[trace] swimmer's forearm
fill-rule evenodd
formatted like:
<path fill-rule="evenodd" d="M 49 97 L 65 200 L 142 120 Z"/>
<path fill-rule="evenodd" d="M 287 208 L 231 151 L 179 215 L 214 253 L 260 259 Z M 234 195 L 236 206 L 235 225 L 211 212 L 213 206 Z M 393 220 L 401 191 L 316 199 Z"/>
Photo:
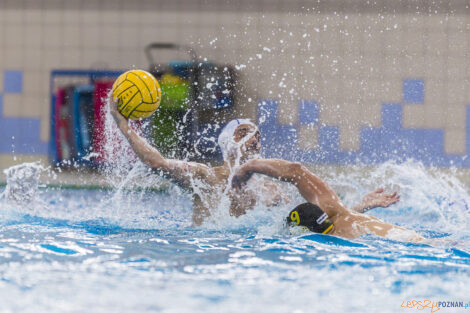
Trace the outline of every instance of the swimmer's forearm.
<path fill-rule="evenodd" d="M 373 208 L 368 206 L 362 202 L 359 203 L 349 208 L 351 209 L 351 210 L 359 213 L 363 213 Z"/>
<path fill-rule="evenodd" d="M 254 173 L 264 174 L 294 184 L 297 188 L 299 192 L 305 200 L 311 203 L 316 203 L 327 213 L 330 218 L 340 213 L 343 213 L 346 209 L 341 203 L 338 196 L 331 187 L 299 163 L 286 161 L 277 159 L 255 159 L 246 163 L 247 168 L 245 170 Z"/>
<path fill-rule="evenodd" d="M 185 161 L 173 160 L 164 158 L 158 150 L 150 145 L 147 141 L 136 133 L 129 125 L 128 120 L 124 118 L 121 114 L 115 110 L 111 112 L 116 122 L 118 127 L 126 138 L 135 152 L 143 163 L 155 170 L 159 170 L 165 177 L 169 178 L 182 187 L 185 188 L 190 185 L 190 177 L 206 177 L 210 176 L 208 172 L 207 167 L 201 164 L 191 163 L 183 162 Z"/>
<path fill-rule="evenodd" d="M 166 161 L 157 149 L 149 145 L 147 141 L 136 133 L 129 125 L 128 121 L 124 117 L 120 118 L 113 115 L 118 127 L 126 138 L 135 152 L 142 162 L 151 167 L 157 169 L 165 169 Z"/>
<path fill-rule="evenodd" d="M 374 209 L 378 207 L 382 207 L 379 205 L 373 205 L 369 203 L 366 201 L 362 200 L 362 201 L 351 207 L 350 208 L 352 211 L 360 213 L 364 213 L 370 210 Z"/>
<path fill-rule="evenodd" d="M 255 159 L 251 160 L 244 165 L 245 170 L 251 173 L 257 173 L 262 174 L 285 181 L 295 183 L 299 178 L 299 171 L 301 164 L 299 163 L 291 162 L 279 159 Z"/>

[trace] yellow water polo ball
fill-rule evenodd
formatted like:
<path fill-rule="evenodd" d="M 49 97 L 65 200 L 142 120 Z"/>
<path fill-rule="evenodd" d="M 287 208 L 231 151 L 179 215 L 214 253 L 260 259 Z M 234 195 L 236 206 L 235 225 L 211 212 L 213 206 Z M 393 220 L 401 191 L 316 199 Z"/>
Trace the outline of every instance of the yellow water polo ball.
<path fill-rule="evenodd" d="M 126 118 L 135 119 L 145 118 L 151 115 L 159 107 L 161 99 L 161 89 L 159 83 L 153 75 L 143 70 L 130 70 L 120 75 L 113 84 L 112 91 L 112 96 L 114 101 L 117 102 L 118 111 Z"/>

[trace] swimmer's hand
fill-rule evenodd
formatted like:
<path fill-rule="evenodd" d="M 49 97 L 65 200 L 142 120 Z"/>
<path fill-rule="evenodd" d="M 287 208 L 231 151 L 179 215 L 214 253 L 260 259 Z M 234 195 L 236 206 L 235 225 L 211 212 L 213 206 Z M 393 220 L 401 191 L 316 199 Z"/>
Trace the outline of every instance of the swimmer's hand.
<path fill-rule="evenodd" d="M 357 212 L 362 213 L 369 210 L 379 207 L 387 207 L 399 201 L 400 197 L 396 192 L 389 194 L 384 192 L 384 188 L 379 188 L 369 193 L 364 196 L 360 203 L 352 207 L 351 209 Z"/>
<path fill-rule="evenodd" d="M 113 117 L 118 125 L 120 121 L 126 121 L 127 123 L 127 119 L 118 111 L 117 106 L 117 101 L 115 101 L 110 98 L 108 102 L 110 113 Z"/>
<path fill-rule="evenodd" d="M 250 179 L 254 172 L 248 169 L 248 168 L 247 164 L 244 165 L 238 168 L 235 174 L 232 179 L 232 187 L 237 189 L 241 189 L 247 182 Z"/>

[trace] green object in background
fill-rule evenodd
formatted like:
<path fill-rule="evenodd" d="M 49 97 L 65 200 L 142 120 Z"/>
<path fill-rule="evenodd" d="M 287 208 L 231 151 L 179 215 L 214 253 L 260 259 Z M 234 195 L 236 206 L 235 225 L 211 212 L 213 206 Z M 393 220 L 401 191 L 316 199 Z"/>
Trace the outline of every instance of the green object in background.
<path fill-rule="evenodd" d="M 153 115 L 154 119 L 153 134 L 153 138 L 155 146 L 163 153 L 167 155 L 177 150 L 178 143 L 179 141 L 177 129 L 177 122 L 179 118 L 180 111 L 160 107 Z"/>
<path fill-rule="evenodd" d="M 188 106 L 190 86 L 189 81 L 175 74 L 165 73 L 159 80 L 160 86 L 162 90 L 162 100 L 159 108 L 153 115 L 154 122 L 153 125 L 153 138 L 155 146 L 168 157 L 179 157 L 182 152 L 179 149 L 180 138 L 181 134 L 178 130 L 178 124 L 181 120 Z"/>
<path fill-rule="evenodd" d="M 189 97 L 189 82 L 185 79 L 179 76 L 172 74 L 167 73 L 163 75 L 159 80 L 160 86 L 162 90 L 162 98 L 160 106 L 161 108 L 177 110 L 183 110 L 187 108 Z"/>

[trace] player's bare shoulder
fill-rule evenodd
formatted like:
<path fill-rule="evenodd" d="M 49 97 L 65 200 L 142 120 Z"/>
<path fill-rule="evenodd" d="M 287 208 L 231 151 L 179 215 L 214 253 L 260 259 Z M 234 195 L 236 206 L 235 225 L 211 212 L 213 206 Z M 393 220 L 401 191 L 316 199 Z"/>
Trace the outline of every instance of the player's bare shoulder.
<path fill-rule="evenodd" d="M 215 178 L 214 168 L 202 163 L 191 162 L 187 162 L 186 165 L 188 170 L 193 176 L 193 178 L 197 178 L 209 182 Z"/>
<path fill-rule="evenodd" d="M 219 184 L 227 184 L 228 179 L 230 175 L 230 169 L 226 166 L 216 166 L 218 167 L 213 167 L 212 169 L 214 177 L 214 183 Z"/>

